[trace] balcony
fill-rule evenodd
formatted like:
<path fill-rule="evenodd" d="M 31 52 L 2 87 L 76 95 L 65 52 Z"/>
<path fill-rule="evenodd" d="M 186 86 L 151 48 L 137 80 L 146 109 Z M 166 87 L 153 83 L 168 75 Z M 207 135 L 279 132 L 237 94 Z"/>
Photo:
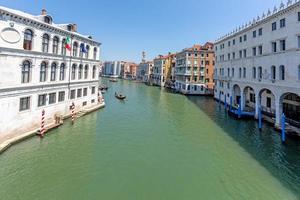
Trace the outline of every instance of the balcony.
<path fill-rule="evenodd" d="M 174 73 L 177 75 L 191 75 L 191 72 L 186 70 L 178 70 Z"/>

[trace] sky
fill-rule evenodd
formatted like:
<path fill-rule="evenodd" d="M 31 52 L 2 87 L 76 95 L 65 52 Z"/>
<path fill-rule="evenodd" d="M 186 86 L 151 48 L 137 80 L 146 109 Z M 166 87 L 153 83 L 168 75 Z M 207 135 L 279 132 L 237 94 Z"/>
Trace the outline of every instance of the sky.
<path fill-rule="evenodd" d="M 194 44 L 203 44 L 208 41 L 213 42 L 219 37 L 224 35 L 239 26 L 251 20 L 269 9 L 273 10 L 274 6 L 278 6 L 282 0 L 171 0 L 80 0 L 0 0 L 0 5 L 19 10 L 36 15 L 40 14 L 41 9 L 45 8 L 52 17 L 55 23 L 76 23 L 78 27 L 78 32 L 88 35 L 92 35 L 94 39 L 102 43 L 101 50 L 101 60 L 119 60 L 141 62 L 142 51 L 146 51 L 146 59 L 151 60 L 158 55 L 170 52 L 177 52 Z"/>

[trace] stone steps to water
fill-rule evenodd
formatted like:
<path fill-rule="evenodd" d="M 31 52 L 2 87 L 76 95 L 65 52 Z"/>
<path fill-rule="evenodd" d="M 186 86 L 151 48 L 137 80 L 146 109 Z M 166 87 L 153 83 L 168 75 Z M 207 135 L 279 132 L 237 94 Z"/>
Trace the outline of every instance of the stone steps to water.
<path fill-rule="evenodd" d="M 87 113 L 84 111 L 80 111 L 76 114 L 76 118 L 79 118 L 85 115 Z"/>

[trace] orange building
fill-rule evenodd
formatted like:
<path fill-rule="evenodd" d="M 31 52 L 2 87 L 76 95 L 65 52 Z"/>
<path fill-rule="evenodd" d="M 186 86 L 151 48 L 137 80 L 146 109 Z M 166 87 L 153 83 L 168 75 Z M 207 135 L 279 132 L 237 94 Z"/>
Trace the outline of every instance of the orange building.
<path fill-rule="evenodd" d="M 137 69 L 138 65 L 136 63 L 132 62 L 123 62 L 122 66 L 121 73 L 122 78 L 127 79 L 136 79 L 137 71 Z"/>
<path fill-rule="evenodd" d="M 175 77 L 175 86 L 176 90 L 184 94 L 189 95 L 204 95 L 213 94 L 214 83 L 213 80 L 213 76 L 215 60 L 213 48 L 213 44 L 208 42 L 204 46 L 198 45 L 194 45 L 193 47 L 184 49 L 180 52 L 176 54 Z"/>
<path fill-rule="evenodd" d="M 210 43 L 208 42 L 201 48 L 208 53 L 206 53 L 205 62 L 205 83 L 208 88 L 213 90 L 214 88 L 214 77 L 213 79 L 214 73 L 215 59 L 215 55 L 214 50 L 213 52 L 214 47 L 213 43 Z"/>

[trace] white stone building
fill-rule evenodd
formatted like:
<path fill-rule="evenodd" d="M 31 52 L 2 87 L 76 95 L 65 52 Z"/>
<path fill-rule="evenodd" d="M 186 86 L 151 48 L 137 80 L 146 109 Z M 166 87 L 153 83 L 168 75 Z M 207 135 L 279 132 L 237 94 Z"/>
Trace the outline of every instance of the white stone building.
<path fill-rule="evenodd" d="M 153 72 L 152 76 L 151 81 L 152 84 L 157 86 L 164 87 L 166 79 L 165 75 L 164 77 L 166 61 L 166 56 L 164 56 L 160 55 L 160 56 L 154 59 L 153 64 Z"/>
<path fill-rule="evenodd" d="M 105 76 L 115 78 L 121 77 L 121 73 L 123 62 L 119 61 L 105 61 L 102 70 L 102 75 Z"/>
<path fill-rule="evenodd" d="M 267 118 L 278 127 L 280 126 L 282 113 L 286 115 L 288 123 L 292 126 L 300 127 L 300 25 L 300 2 L 289 0 L 287 4 L 281 4 L 278 9 L 276 7 L 271 11 L 256 18 L 252 21 L 221 38 L 215 43 L 216 63 L 214 75 L 216 83 L 215 92 L 214 91 L 215 98 L 230 104 L 230 98 L 232 97 L 233 104 L 238 105 L 240 102 L 241 109 L 254 112 L 256 117 L 258 116 L 259 108 L 261 108 L 265 117 Z"/>
<path fill-rule="evenodd" d="M 98 79 L 100 48 L 100 43 L 94 40 L 89 36 L 85 36 L 77 33 L 77 28 L 75 24 L 55 24 L 52 17 L 43 10 L 41 15 L 35 16 L 19 11 L 3 7 L 0 7 L 0 110 L 1 114 L 0 121 L 0 137 L 4 137 L 12 134 L 20 134 L 30 131 L 38 130 L 41 123 L 41 114 L 43 109 L 45 112 L 46 126 L 54 122 L 55 116 L 64 117 L 71 115 L 70 107 L 74 102 L 76 112 L 85 111 L 89 111 L 103 106 L 102 97 L 98 90 Z M 70 38 L 71 51 L 65 49 L 65 39 Z"/>
<path fill-rule="evenodd" d="M 144 62 L 140 63 L 137 69 L 137 80 L 142 81 L 146 83 L 149 82 L 150 78 L 151 74 L 152 76 L 153 66 L 153 62 Z"/>

